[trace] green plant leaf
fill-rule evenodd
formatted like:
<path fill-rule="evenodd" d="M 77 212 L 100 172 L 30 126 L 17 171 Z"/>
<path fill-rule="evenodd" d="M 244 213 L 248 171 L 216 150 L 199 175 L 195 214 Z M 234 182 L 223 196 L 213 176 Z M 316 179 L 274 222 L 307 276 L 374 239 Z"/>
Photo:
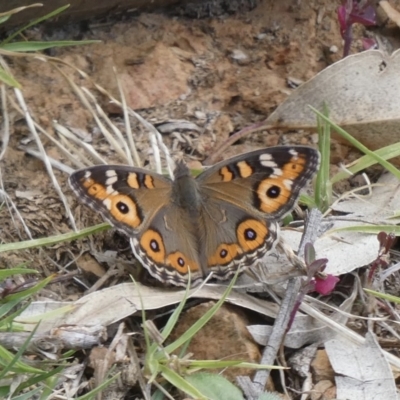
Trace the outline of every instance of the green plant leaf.
<path fill-rule="evenodd" d="M 17 88 L 21 88 L 21 86 L 19 82 L 10 74 L 1 67 L 0 68 L 0 81 L 4 83 L 9 86 Z"/>
<path fill-rule="evenodd" d="M 11 268 L 13 269 L 1 270 L 0 271 L 0 281 L 3 280 L 8 277 L 11 276 L 19 274 L 25 274 L 27 273 L 38 274 L 38 271 L 33 269 L 23 268 Z"/>
<path fill-rule="evenodd" d="M 10 17 L 10 15 L 6 15 L 4 16 L 0 16 L 0 24 L 1 24 L 7 21 Z"/>
<path fill-rule="evenodd" d="M 65 369 L 65 365 L 61 365 L 49 371 L 47 371 L 40 374 L 36 374 L 32 377 L 27 380 L 19 386 L 18 387 L 18 391 L 21 391 L 26 389 L 34 385 L 39 385 L 47 380 L 47 379 L 52 377 L 61 372 Z"/>
<path fill-rule="evenodd" d="M 244 399 L 241 391 L 235 386 L 225 378 L 221 375 L 203 372 L 200 372 L 190 375 L 185 378 L 190 384 L 198 390 L 209 399 L 214 400 L 226 399 L 233 400 L 242 400 Z"/>
<path fill-rule="evenodd" d="M 400 304 L 400 297 L 395 296 L 383 293 L 378 292 L 370 289 L 364 288 L 363 289 L 364 291 L 379 298 L 385 299 L 385 300 L 399 304 Z"/>
<path fill-rule="evenodd" d="M 161 365 L 159 366 L 161 374 L 167 381 L 180 390 L 184 392 L 192 397 L 196 399 L 203 400 L 208 400 L 206 396 L 205 396 L 195 387 L 177 373 L 171 369 Z"/>
<path fill-rule="evenodd" d="M 114 381 L 119 378 L 120 374 L 121 373 L 117 373 L 116 375 L 110 378 L 103 382 L 98 386 L 94 389 L 84 395 L 81 396 L 76 398 L 76 400 L 89 400 L 94 399 L 96 395 L 102 391 L 109 385 Z"/>
<path fill-rule="evenodd" d="M 363 233 L 373 234 L 377 234 L 382 231 L 388 233 L 393 233 L 397 236 L 400 236 L 400 226 L 396 225 L 374 225 L 361 225 L 357 226 L 357 225 L 330 229 L 329 231 L 325 232 L 325 234 L 331 234 L 335 232 L 346 231 L 351 231 Z"/>
<path fill-rule="evenodd" d="M 165 347 L 165 351 L 170 354 L 181 346 L 193 337 L 213 316 L 222 305 L 235 284 L 238 274 L 239 270 L 238 270 L 231 281 L 220 300 L 211 308 L 197 321 L 184 333 L 177 339 L 172 343 Z"/>
<path fill-rule="evenodd" d="M 3 318 L 17 305 L 23 300 L 18 298 L 11 301 L 5 302 L 2 299 L 0 302 L 0 323 L 1 323 Z"/>
<path fill-rule="evenodd" d="M 11 400 L 30 400 L 33 398 L 35 398 L 35 395 L 40 393 L 41 392 L 43 388 L 41 387 L 37 388 L 36 388 L 26 393 L 12 397 Z M 10 389 L 11 388 L 7 387 L 5 389 L 5 393 L 1 391 L 0 392 L 0 396 L 2 396 L 2 398 L 6 398 L 7 395 L 9 395 Z"/>
<path fill-rule="evenodd" d="M 39 374 L 44 372 L 37 368 L 32 367 L 20 361 L 21 356 L 26 349 L 35 331 L 30 335 L 15 355 L 10 352 L 6 349 L 0 345 L 0 365 L 3 367 L 0 372 L 0 380 L 4 378 L 8 372 L 12 371 L 16 373 L 30 373 Z"/>
<path fill-rule="evenodd" d="M 69 241 L 78 239 L 105 230 L 110 229 L 110 225 L 107 223 L 102 223 L 95 226 L 83 229 L 77 232 L 71 232 L 64 234 L 43 238 L 19 242 L 9 243 L 0 245 L 0 252 L 13 251 L 21 250 L 52 245 L 65 241 Z"/>
<path fill-rule="evenodd" d="M 21 300 L 34 294 L 40 290 L 48 284 L 54 277 L 55 276 L 49 276 L 32 287 L 17 293 L 11 294 L 6 296 L 3 300 L 4 301 Z"/>
<path fill-rule="evenodd" d="M 67 5 L 60 7 L 57 9 L 47 14 L 32 21 L 15 32 L 4 40 L 0 45 L 0 47 L 4 44 L 8 43 L 16 37 L 22 32 L 30 27 L 35 25 L 41 22 L 51 18 L 62 12 L 71 6 L 68 3 Z M 21 11 L 26 8 L 31 7 L 39 5 L 37 4 L 35 5 L 31 5 L 27 7 L 21 7 Z"/>
<path fill-rule="evenodd" d="M 247 362 L 245 362 L 238 360 L 189 360 L 185 362 L 187 362 L 188 366 L 196 368 L 209 369 L 213 368 L 218 369 L 230 367 L 246 368 L 261 369 L 285 369 L 285 367 L 270 365 L 259 364 Z"/>
<path fill-rule="evenodd" d="M 332 202 L 332 186 L 330 180 L 330 145 L 331 141 L 330 128 L 330 124 L 319 116 L 317 116 L 317 120 L 319 141 L 319 149 L 321 156 L 321 164 L 317 175 L 315 189 L 315 202 L 318 208 L 321 212 L 325 212 L 328 209 Z M 329 116 L 328 109 L 324 106 L 324 115 L 327 119 Z"/>
<path fill-rule="evenodd" d="M 355 162 L 354 161 L 353 165 L 347 168 L 347 171 L 343 170 L 334 175 L 331 179 L 331 183 L 335 183 L 341 180 L 346 179 L 353 174 L 354 174 L 377 163 L 376 159 L 368 155 L 364 155 Z M 394 143 L 394 144 L 384 147 L 375 151 L 374 153 L 380 156 L 383 160 L 388 160 L 392 158 L 400 156 L 400 143 Z"/>
<path fill-rule="evenodd" d="M 98 40 L 86 40 L 84 41 L 47 41 L 49 42 L 36 41 L 16 42 L 5 44 L 0 46 L 0 52 L 1 54 L 1 49 L 18 53 L 21 52 L 32 52 L 39 51 L 51 48 L 59 47 L 84 45 L 102 42 Z"/>
<path fill-rule="evenodd" d="M 400 171 L 392 164 L 385 160 L 376 153 L 378 152 L 373 152 L 340 127 L 331 121 L 324 115 L 312 106 L 309 106 L 311 110 L 312 110 L 325 121 L 329 123 L 334 130 L 348 141 L 355 147 L 365 154 L 370 156 L 380 164 L 388 171 L 395 175 L 400 180 Z"/>

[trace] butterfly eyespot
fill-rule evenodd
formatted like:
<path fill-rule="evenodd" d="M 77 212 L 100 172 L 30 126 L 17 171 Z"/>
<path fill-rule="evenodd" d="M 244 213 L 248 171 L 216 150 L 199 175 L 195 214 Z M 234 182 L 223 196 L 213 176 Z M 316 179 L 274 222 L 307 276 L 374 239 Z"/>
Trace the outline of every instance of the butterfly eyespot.
<path fill-rule="evenodd" d="M 183 258 L 181 257 L 180 256 L 177 260 L 178 263 L 182 268 L 185 264 L 185 262 Z"/>
<path fill-rule="evenodd" d="M 163 241 L 161 236 L 156 230 L 150 229 L 143 233 L 139 243 L 141 247 L 149 258 L 155 262 L 161 264 L 165 262 L 165 249 Z"/>
<path fill-rule="evenodd" d="M 191 260 L 185 257 L 185 255 L 180 252 L 175 252 L 168 255 L 166 263 L 171 267 L 177 271 L 182 274 L 187 274 L 190 269 L 191 273 L 199 270 L 199 265 L 192 260 Z"/>
<path fill-rule="evenodd" d="M 261 211 L 265 213 L 271 214 L 277 212 L 281 209 L 285 207 L 292 194 L 292 183 L 294 182 L 289 179 L 277 178 L 266 178 L 259 183 L 256 188 L 254 195 L 254 201 L 257 208 Z"/>
<path fill-rule="evenodd" d="M 242 252 L 238 244 L 234 243 L 229 244 L 222 244 L 217 248 L 212 256 L 208 258 L 208 263 L 209 267 L 220 265 L 224 265 L 228 264 L 240 254 L 243 253 Z"/>
<path fill-rule="evenodd" d="M 156 240 L 152 239 L 150 242 L 150 246 L 153 251 L 155 252 L 159 252 L 160 250 L 160 246 L 158 242 Z"/>
<path fill-rule="evenodd" d="M 268 236 L 269 231 L 265 221 L 252 219 L 248 219 L 241 222 L 237 227 L 236 231 L 237 239 L 243 251 L 253 251 L 260 247 L 262 247 L 264 243 Z"/>
<path fill-rule="evenodd" d="M 257 239 L 257 234 L 253 229 L 249 228 L 244 230 L 244 237 L 248 240 L 252 241 Z"/>
<path fill-rule="evenodd" d="M 227 257 L 228 253 L 229 252 L 225 249 L 222 249 L 220 252 L 220 257 L 223 259 Z"/>
<path fill-rule="evenodd" d="M 273 185 L 266 191 L 266 195 L 270 198 L 278 198 L 281 192 L 281 188 L 279 186 Z"/>
<path fill-rule="evenodd" d="M 123 202 L 119 201 L 116 205 L 116 206 L 121 213 L 123 214 L 127 214 L 129 211 L 129 207 Z"/>

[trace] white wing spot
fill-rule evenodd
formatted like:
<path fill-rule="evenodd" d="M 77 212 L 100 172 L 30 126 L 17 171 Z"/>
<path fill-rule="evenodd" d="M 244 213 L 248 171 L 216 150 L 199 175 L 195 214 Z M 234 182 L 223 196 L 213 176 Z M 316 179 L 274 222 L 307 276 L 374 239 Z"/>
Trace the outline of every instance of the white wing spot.
<path fill-rule="evenodd" d="M 90 171 L 86 171 L 84 177 L 86 179 L 87 179 L 91 176 L 91 172 Z"/>
<path fill-rule="evenodd" d="M 117 176 L 116 171 L 114 170 L 107 170 L 105 173 L 106 176 L 109 177 L 113 177 Z"/>
<path fill-rule="evenodd" d="M 112 185 L 118 181 L 118 179 L 117 175 L 113 175 L 115 176 L 108 177 L 105 183 L 107 186 Z"/>
<path fill-rule="evenodd" d="M 271 154 L 261 154 L 260 159 L 259 157 L 260 162 L 263 167 L 276 168 L 276 163 L 274 160 L 274 159 Z"/>
<path fill-rule="evenodd" d="M 282 181 L 284 182 L 283 183 L 285 187 L 289 190 L 291 190 L 293 182 L 294 181 L 286 179 Z"/>
<path fill-rule="evenodd" d="M 283 172 L 281 168 L 273 168 L 273 174 L 271 174 L 271 176 L 276 177 L 280 176 L 284 173 Z"/>
<path fill-rule="evenodd" d="M 107 199 L 103 200 L 103 203 L 108 210 L 111 210 L 111 206 L 112 204 L 111 200 L 109 198 L 105 198 Z"/>
<path fill-rule="evenodd" d="M 110 195 L 111 194 L 117 195 L 118 193 L 119 192 L 115 191 L 111 185 L 107 186 L 106 187 L 106 193 Z"/>
<path fill-rule="evenodd" d="M 298 152 L 296 150 L 292 149 L 288 151 L 290 152 L 289 153 L 294 157 L 297 159 L 298 157 Z"/>

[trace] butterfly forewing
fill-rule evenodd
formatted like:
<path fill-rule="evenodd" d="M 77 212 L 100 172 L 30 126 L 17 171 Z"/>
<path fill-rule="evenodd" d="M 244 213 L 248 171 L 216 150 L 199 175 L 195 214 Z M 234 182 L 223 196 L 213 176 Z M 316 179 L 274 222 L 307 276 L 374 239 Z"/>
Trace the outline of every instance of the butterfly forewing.
<path fill-rule="evenodd" d="M 279 219 L 292 210 L 299 196 L 300 192 L 315 173 L 319 165 L 319 153 L 310 147 L 300 146 L 289 147 L 281 146 L 268 149 L 260 150 L 234 157 L 226 161 L 217 164 L 205 172 L 199 175 L 198 179 L 208 196 L 232 203 L 269 220 Z"/>

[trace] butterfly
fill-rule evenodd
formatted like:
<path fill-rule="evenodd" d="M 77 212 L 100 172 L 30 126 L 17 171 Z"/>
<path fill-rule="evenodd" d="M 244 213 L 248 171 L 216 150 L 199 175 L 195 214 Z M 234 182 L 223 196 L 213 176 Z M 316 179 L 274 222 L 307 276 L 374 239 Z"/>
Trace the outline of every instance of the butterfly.
<path fill-rule="evenodd" d="M 295 205 L 301 190 L 313 176 L 319 167 L 319 152 L 307 146 L 278 146 L 242 154 L 216 164 L 193 178 L 184 162 L 177 162 L 173 180 L 160 174 L 139 168 L 120 165 L 99 165 L 75 171 L 69 178 L 70 185 L 80 200 L 96 212 L 100 212 L 109 223 L 130 237 L 134 254 L 153 276 L 164 283 L 186 287 L 190 276 L 191 285 L 196 285 L 212 272 L 214 277 L 225 281 L 237 271 L 251 265 L 274 247 L 279 237 L 279 222 Z"/>

